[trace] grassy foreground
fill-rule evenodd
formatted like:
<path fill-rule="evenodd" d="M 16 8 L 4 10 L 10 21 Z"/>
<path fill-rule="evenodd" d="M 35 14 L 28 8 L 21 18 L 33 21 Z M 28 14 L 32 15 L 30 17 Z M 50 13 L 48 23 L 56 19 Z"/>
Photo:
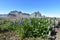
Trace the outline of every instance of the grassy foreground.
<path fill-rule="evenodd" d="M 48 35 L 49 29 L 48 28 L 51 24 L 52 26 L 51 20 L 53 20 L 53 18 L 32 18 L 30 19 L 21 19 L 17 21 L 12 21 L 0 20 L 0 40 L 48 40 Z"/>

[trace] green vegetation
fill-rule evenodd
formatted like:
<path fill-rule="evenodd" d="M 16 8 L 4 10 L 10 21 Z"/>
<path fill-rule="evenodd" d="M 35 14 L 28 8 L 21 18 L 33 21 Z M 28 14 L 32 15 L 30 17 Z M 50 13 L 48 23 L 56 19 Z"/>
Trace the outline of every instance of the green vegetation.
<path fill-rule="evenodd" d="M 33 18 L 29 19 L 22 19 L 18 21 L 13 21 L 15 22 L 12 21 L 0 20 L 0 34 L 3 33 L 3 34 L 7 32 L 10 32 L 8 33 L 13 32 L 14 35 L 14 32 L 16 36 L 17 34 L 18 38 L 19 36 L 21 40 L 25 38 L 35 38 L 39 37 L 37 38 L 42 38 L 47 40 L 48 36 L 49 29 L 47 28 L 52 24 L 49 22 L 52 22 L 50 21 L 54 19 L 52 18 Z M 8 35 L 7 33 L 6 35 Z M 1 37 L 0 36 L 0 38 L 1 38 Z"/>

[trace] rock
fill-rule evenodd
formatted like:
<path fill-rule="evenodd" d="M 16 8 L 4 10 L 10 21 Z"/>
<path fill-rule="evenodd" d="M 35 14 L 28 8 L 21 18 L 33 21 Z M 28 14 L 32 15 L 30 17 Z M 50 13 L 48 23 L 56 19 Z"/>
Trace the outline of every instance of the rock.
<path fill-rule="evenodd" d="M 12 17 L 23 18 L 38 18 L 42 17 L 41 13 L 38 11 L 39 12 L 35 12 L 31 14 L 27 13 L 23 13 L 20 11 L 21 12 L 15 11 L 11 11 L 8 15 L 8 17 Z"/>

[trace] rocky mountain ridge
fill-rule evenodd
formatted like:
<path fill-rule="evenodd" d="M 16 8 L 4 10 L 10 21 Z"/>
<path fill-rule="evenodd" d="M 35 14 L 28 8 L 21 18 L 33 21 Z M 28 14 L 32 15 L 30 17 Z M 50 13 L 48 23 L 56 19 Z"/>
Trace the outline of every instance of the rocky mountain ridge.
<path fill-rule="evenodd" d="M 9 11 L 8 17 L 15 17 L 26 18 L 38 18 L 42 17 L 41 13 L 38 11 L 31 14 L 27 13 L 24 13 L 20 11 L 11 11 L 10 13 Z"/>

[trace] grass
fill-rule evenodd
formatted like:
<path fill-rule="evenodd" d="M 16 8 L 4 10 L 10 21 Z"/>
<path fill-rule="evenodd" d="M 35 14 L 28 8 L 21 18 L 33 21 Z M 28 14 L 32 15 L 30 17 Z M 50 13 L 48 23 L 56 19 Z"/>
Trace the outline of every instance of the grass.
<path fill-rule="evenodd" d="M 15 22 L 3 20 L 0 20 L 0 40 L 47 40 L 47 37 L 49 30 L 48 28 L 50 25 L 51 24 L 49 20 L 51 19 L 48 20 L 48 18 L 40 18 L 42 19 L 36 18 L 32 18 L 30 19 L 22 19 L 22 21 L 20 20 Z"/>

